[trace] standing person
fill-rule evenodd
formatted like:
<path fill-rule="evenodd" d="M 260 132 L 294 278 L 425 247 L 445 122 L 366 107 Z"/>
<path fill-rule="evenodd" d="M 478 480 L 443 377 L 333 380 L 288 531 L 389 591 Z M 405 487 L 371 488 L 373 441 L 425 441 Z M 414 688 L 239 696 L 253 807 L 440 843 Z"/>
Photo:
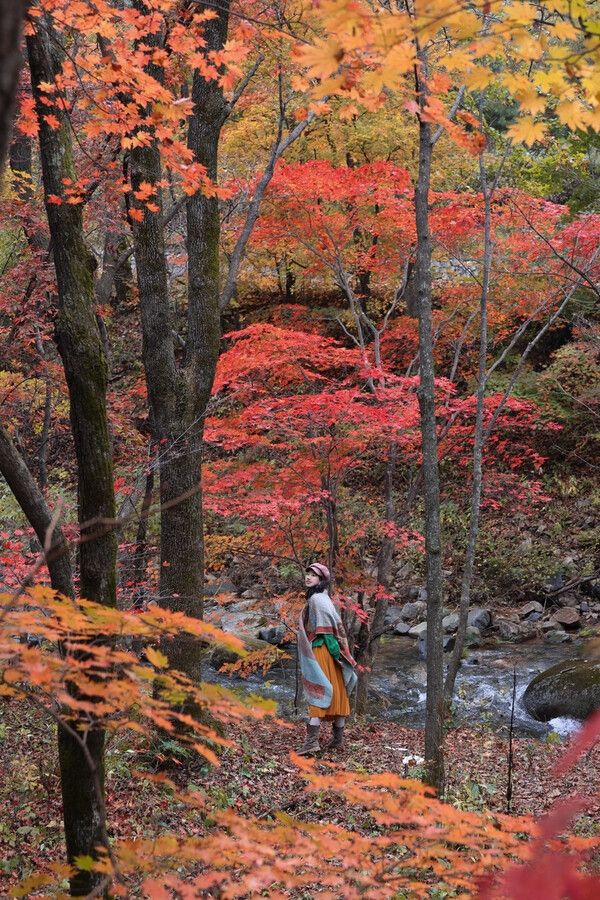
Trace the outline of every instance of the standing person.
<path fill-rule="evenodd" d="M 298 654 L 304 692 L 309 703 L 308 712 L 307 739 L 297 752 L 303 755 L 309 755 L 320 751 L 319 734 L 322 720 L 333 721 L 333 738 L 328 745 L 328 749 L 342 749 L 344 745 L 344 735 L 345 721 L 350 712 L 349 696 L 356 685 L 355 662 L 349 651 L 347 638 L 340 616 L 328 593 L 330 574 L 328 568 L 319 562 L 308 567 L 305 574 L 306 597 L 307 602 L 301 614 L 298 632 Z"/>

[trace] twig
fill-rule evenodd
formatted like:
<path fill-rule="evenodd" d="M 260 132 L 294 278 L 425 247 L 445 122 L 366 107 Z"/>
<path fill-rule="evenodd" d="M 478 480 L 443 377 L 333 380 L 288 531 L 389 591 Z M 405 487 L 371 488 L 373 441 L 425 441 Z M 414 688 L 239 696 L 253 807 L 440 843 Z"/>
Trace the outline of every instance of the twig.
<path fill-rule="evenodd" d="M 508 772 L 506 798 L 506 813 L 511 814 L 511 804 L 513 793 L 513 763 L 514 759 L 513 748 L 514 718 L 516 698 L 516 687 L 517 685 L 516 664 L 513 668 L 513 683 L 511 707 L 511 714 L 509 728 L 508 763 Z"/>

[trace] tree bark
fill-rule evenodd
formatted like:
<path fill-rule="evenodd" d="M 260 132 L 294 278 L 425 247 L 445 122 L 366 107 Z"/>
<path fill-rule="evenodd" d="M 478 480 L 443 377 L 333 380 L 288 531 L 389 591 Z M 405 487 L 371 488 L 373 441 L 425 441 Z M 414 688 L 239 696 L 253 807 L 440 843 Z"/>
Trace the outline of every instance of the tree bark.
<path fill-rule="evenodd" d="M 435 408 L 435 369 L 433 355 L 432 314 L 432 278 L 431 274 L 432 246 L 429 221 L 429 199 L 433 143 L 430 124 L 421 113 L 419 120 L 419 158 L 418 175 L 415 193 L 415 209 L 417 240 L 415 279 L 419 333 L 419 385 L 418 392 L 422 446 L 422 463 L 425 515 L 425 540 L 427 579 L 427 680 L 425 751 L 428 782 L 442 794 L 444 783 L 443 723 L 444 719 L 442 597 L 442 562 L 440 520 L 440 502 L 437 434 Z M 417 100 L 422 111 L 427 103 L 427 59 L 424 51 L 419 51 L 419 68 L 416 73 Z"/>
<path fill-rule="evenodd" d="M 52 525 L 52 516 L 41 490 L 5 428 L 0 423 L 0 471 L 36 534 L 40 543 L 44 547 L 48 533 Z M 52 534 L 52 540 L 47 555 L 47 564 L 53 589 L 67 596 L 74 597 L 74 592 L 70 557 L 68 545 L 59 526 L 55 525 Z"/>
<path fill-rule="evenodd" d="M 53 130 L 44 119 L 49 110 L 42 102 L 41 82 L 53 83 L 62 63 L 61 42 L 47 13 L 40 18 L 33 20 L 34 33 L 27 38 L 27 49 L 39 124 L 39 145 L 46 204 L 58 290 L 58 311 L 56 323 L 56 339 L 63 362 L 70 399 L 70 417 L 78 469 L 78 517 L 80 525 L 80 592 L 83 597 L 110 606 L 116 606 L 116 534 L 110 524 L 115 520 L 112 457 L 106 407 L 107 373 L 103 347 L 94 311 L 93 258 L 84 241 L 81 205 L 48 203 L 48 195 L 62 196 L 64 179 L 76 180 L 69 122 L 59 99 L 53 111 L 61 125 Z M 100 729 L 90 729 L 87 743 L 93 765 L 91 770 L 75 735 L 59 727 L 59 750 L 67 855 L 71 862 L 79 855 L 97 856 L 97 848 L 106 843 L 102 812 L 104 732 Z M 92 891 L 102 878 L 96 873 L 78 871 L 71 880 L 71 894 L 81 897 Z"/>
<path fill-rule="evenodd" d="M 493 249 L 491 231 L 491 203 L 493 190 L 488 186 L 482 152 L 480 156 L 481 184 L 484 202 L 484 247 L 482 281 L 480 300 L 480 334 L 477 382 L 476 417 L 474 435 L 473 458 L 473 472 L 470 505 L 469 531 L 463 571 L 459 609 L 459 619 L 455 643 L 446 676 L 445 686 L 446 702 L 451 702 L 465 640 L 478 534 L 483 475 L 482 461 L 484 441 L 484 413 L 488 340 L 487 305 L 489 290 Z"/>
<path fill-rule="evenodd" d="M 388 606 L 387 596 L 376 598 L 373 613 L 368 622 L 362 623 L 357 638 L 356 662 L 363 668 L 358 674 L 356 701 L 356 713 L 361 714 L 366 713 L 370 674 L 376 655 L 378 646 L 384 631 L 384 624 Z M 393 487 L 397 456 L 397 444 L 392 442 L 389 447 L 384 482 L 384 493 L 386 513 L 386 524 L 395 525 L 396 514 Z M 377 565 L 377 584 L 387 593 L 391 582 L 394 542 L 391 537 L 384 535 L 381 540 Z"/>
<path fill-rule="evenodd" d="M 10 141 L 16 94 L 21 63 L 21 31 L 23 19 L 28 3 L 24 0 L 0 0 L 0 155 L 0 174 L 2 173 Z"/>
<path fill-rule="evenodd" d="M 161 191 L 157 188 L 154 200 L 160 211 L 154 213 L 140 204 L 144 219 L 132 223 L 142 322 L 144 360 L 153 436 L 157 444 L 161 511 L 161 557 L 159 597 L 162 606 L 197 617 L 203 616 L 203 540 L 201 494 L 201 457 L 204 415 L 211 392 L 219 349 L 220 328 L 218 304 L 219 284 L 219 213 L 217 200 L 199 194 L 188 201 L 188 243 L 189 273 L 187 338 L 183 363 L 179 365 L 175 353 L 165 251 Z M 209 176 L 216 180 L 217 148 L 226 103 L 216 83 L 204 81 L 196 71 L 193 88 L 194 113 L 190 119 L 189 144 L 199 162 L 205 165 Z M 143 180 L 155 185 L 161 180 L 160 148 L 155 140 L 148 146 L 131 151 L 131 180 L 134 191 Z M 195 674 L 201 658 L 199 642 L 180 638 L 167 649 L 171 664 L 189 674 Z M 221 11 L 216 19 L 207 22 L 205 35 L 209 49 L 220 50 L 226 37 L 227 13 Z M 162 39 L 158 33 L 150 39 L 157 45 Z M 160 79 L 160 72 L 149 67 L 150 74 Z M 141 0 L 135 4 L 143 11 L 146 7 Z"/>

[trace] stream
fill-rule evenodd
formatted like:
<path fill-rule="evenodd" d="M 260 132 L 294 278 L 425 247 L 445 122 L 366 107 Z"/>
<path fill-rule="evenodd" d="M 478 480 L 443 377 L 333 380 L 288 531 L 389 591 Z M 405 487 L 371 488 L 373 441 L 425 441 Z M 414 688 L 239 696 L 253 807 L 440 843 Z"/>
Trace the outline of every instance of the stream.
<path fill-rule="evenodd" d="M 560 718 L 544 723 L 532 719 L 522 706 L 522 696 L 528 684 L 535 675 L 555 664 L 576 655 L 574 644 L 553 646 L 540 643 L 505 644 L 497 648 L 472 650 L 459 671 L 456 684 L 453 721 L 457 724 L 480 722 L 496 727 L 510 724 L 514 673 L 516 669 L 516 695 L 514 725 L 516 732 L 543 736 L 552 731 L 564 736 L 578 729 L 579 720 Z M 425 721 L 426 673 L 425 663 L 418 653 L 416 641 L 406 637 L 392 636 L 382 640 L 370 680 L 369 716 L 375 719 L 395 721 L 408 726 L 422 727 Z M 293 717 L 296 679 L 295 646 L 287 647 L 290 658 L 279 663 L 266 674 L 256 673 L 245 679 L 233 678 L 208 669 L 205 679 L 219 683 L 243 694 L 253 693 L 277 702 L 279 714 Z"/>

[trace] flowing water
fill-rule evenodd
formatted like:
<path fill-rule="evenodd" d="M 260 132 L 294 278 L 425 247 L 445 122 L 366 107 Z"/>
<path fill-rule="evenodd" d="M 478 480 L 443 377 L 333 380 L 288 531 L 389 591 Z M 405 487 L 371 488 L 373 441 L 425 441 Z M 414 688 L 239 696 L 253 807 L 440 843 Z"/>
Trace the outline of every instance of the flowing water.
<path fill-rule="evenodd" d="M 516 731 L 540 735 L 553 731 L 565 735 L 577 729 L 580 723 L 576 720 L 562 718 L 543 723 L 533 720 L 522 707 L 522 696 L 527 686 L 535 675 L 555 664 L 576 655 L 573 645 L 551 646 L 540 644 L 503 645 L 499 648 L 472 650 L 464 661 L 457 678 L 453 714 L 455 723 L 487 722 L 496 727 L 509 724 L 513 700 L 514 679 L 516 674 L 514 724 Z M 419 655 L 416 642 L 412 638 L 392 636 L 382 641 L 370 680 L 369 714 L 372 718 L 385 719 L 416 727 L 423 726 L 425 718 L 426 674 L 425 662 Z M 254 693 L 277 702 L 280 714 L 292 716 L 295 712 L 294 701 L 296 690 L 295 646 L 289 647 L 290 658 L 279 663 L 263 677 L 259 672 L 246 679 L 230 678 L 211 671 L 206 673 L 207 678 L 244 693 Z"/>

